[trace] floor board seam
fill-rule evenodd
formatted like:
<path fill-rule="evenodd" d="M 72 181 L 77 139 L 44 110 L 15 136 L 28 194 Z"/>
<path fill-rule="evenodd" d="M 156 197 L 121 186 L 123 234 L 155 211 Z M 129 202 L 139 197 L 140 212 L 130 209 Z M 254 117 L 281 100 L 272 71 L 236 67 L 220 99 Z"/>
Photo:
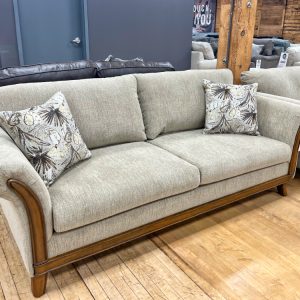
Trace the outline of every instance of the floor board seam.
<path fill-rule="evenodd" d="M 202 292 L 210 299 L 212 299 L 206 291 L 192 278 L 183 270 L 179 264 L 172 260 L 172 259 L 161 247 L 155 240 L 154 238 L 156 238 L 166 247 L 186 266 L 191 270 L 197 274 L 191 266 L 187 263 L 166 243 L 157 235 L 156 234 L 152 234 L 150 238 L 153 243 L 172 261 L 192 282 L 201 289 Z"/>

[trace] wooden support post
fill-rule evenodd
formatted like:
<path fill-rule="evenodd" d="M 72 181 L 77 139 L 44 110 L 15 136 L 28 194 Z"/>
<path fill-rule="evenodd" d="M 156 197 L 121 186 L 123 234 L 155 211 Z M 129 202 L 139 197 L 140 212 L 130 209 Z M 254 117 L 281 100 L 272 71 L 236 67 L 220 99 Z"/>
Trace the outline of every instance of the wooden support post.
<path fill-rule="evenodd" d="M 217 64 L 217 68 L 227 68 L 228 64 L 226 63 L 228 51 L 228 45 L 230 29 L 230 17 L 231 7 L 230 0 L 218 0 L 221 1 L 220 18 L 219 35 Z"/>
<path fill-rule="evenodd" d="M 220 25 L 219 36 L 218 59 L 218 68 L 223 68 L 227 66 L 233 73 L 235 83 L 240 83 L 240 76 L 242 72 L 248 70 L 251 62 L 252 45 L 255 27 L 257 4 L 257 0 L 236 0 L 232 1 L 228 0 L 221 0 Z M 231 10 L 232 12 L 232 20 L 230 17 Z M 232 10 L 232 2 L 234 6 Z M 230 40 L 229 47 L 228 45 L 229 39 Z"/>

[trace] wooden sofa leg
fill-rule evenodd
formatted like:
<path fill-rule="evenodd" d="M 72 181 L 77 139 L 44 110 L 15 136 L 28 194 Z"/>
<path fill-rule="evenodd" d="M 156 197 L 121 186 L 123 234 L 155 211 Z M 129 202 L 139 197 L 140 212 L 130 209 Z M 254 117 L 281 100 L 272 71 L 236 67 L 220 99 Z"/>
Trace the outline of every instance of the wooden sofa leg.
<path fill-rule="evenodd" d="M 47 274 L 42 274 L 44 275 L 39 275 L 31 278 L 31 287 L 33 296 L 38 298 L 39 297 L 40 297 L 45 293 L 47 281 Z"/>
<path fill-rule="evenodd" d="M 286 196 L 288 195 L 287 188 L 286 184 L 282 184 L 282 185 L 277 186 L 277 190 L 280 195 L 282 196 Z"/>

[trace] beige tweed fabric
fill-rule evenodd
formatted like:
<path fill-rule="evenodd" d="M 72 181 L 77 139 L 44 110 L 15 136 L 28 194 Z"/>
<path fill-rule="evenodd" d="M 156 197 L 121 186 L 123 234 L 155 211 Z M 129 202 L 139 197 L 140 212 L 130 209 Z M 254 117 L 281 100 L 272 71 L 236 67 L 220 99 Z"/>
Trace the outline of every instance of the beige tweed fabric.
<path fill-rule="evenodd" d="M 77 229 L 62 233 L 54 233 L 52 238 L 49 243 L 48 248 L 50 258 L 51 257 L 106 238 L 142 225 L 176 213 L 212 200 L 220 198 L 272 179 L 288 174 L 288 163 L 278 165 L 257 171 L 208 185 L 206 185 L 185 193 L 169 197 L 128 211 L 110 218 Z"/>
<path fill-rule="evenodd" d="M 258 124 L 260 133 L 264 136 L 273 139 L 284 142 L 289 145 L 292 149 L 294 145 L 296 135 L 300 125 L 300 105 L 293 103 L 288 100 L 284 101 L 277 99 L 271 95 L 263 94 L 258 93 L 257 97 L 258 111 Z"/>
<path fill-rule="evenodd" d="M 291 156 L 291 148 L 286 144 L 282 142 L 261 136 L 255 136 L 231 134 L 215 134 L 211 135 L 203 134 L 202 130 L 189 131 L 176 133 L 161 136 L 150 142 L 160 147 L 198 167 L 201 175 L 201 185 L 217 182 L 229 178 L 278 164 L 288 162 Z"/>
<path fill-rule="evenodd" d="M 197 167 L 160 148 L 145 142 L 138 142 L 112 146 L 98 149 L 92 151 L 92 159 L 81 163 L 68 171 L 53 184 L 49 190 L 53 207 L 53 223 L 55 232 L 63 232 L 69 230 L 104 219 L 128 210 L 160 199 L 178 194 L 194 189 L 200 185 L 200 173 Z"/>
<path fill-rule="evenodd" d="M 160 134 L 193 129 L 203 128 L 205 121 L 205 99 L 204 90 L 202 84 L 203 79 L 212 80 L 216 82 L 232 83 L 232 73 L 228 70 L 188 70 L 190 71 L 169 72 L 150 74 L 141 74 L 135 75 L 138 83 L 138 93 L 148 139 L 154 139 Z"/>
<path fill-rule="evenodd" d="M 89 79 L 69 81 L 34 83 L 21 84 L 10 86 L 0 87 L 0 111 L 12 111 L 21 110 L 44 103 L 57 92 L 61 91 L 66 98 L 75 121 L 83 139 L 89 148 L 95 148 L 103 146 L 128 142 L 144 141 L 146 139 L 141 111 L 138 100 L 136 78 L 132 75 L 128 75 L 114 78 Z"/>
<path fill-rule="evenodd" d="M 247 84 L 258 83 L 258 92 L 262 92 L 264 93 L 286 97 L 300 100 L 300 67 L 289 67 L 285 68 L 279 68 L 263 69 L 243 72 L 241 76 L 242 83 Z"/>
<path fill-rule="evenodd" d="M 19 197 L 11 190 L 7 187 L 7 180 L 12 178 L 23 182 L 29 186 L 37 196 L 39 199 L 44 212 L 46 225 L 47 238 L 50 239 L 53 230 L 52 219 L 52 206 L 48 190 L 41 178 L 27 159 L 6 133 L 0 127 L 0 199 L 2 198 L 12 202 L 16 207 L 23 206 Z"/>

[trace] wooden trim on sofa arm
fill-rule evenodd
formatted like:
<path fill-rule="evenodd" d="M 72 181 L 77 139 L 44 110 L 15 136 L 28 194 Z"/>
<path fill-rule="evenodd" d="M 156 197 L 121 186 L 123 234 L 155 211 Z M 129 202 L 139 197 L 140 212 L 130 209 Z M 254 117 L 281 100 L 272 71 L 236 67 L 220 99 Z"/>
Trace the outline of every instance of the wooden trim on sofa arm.
<path fill-rule="evenodd" d="M 300 144 L 300 127 L 296 135 L 288 173 L 288 175 L 254 186 L 244 190 L 181 212 L 150 223 L 128 231 L 103 240 L 62 254 L 48 259 L 47 251 L 46 230 L 43 211 L 38 198 L 30 188 L 19 180 L 11 179 L 7 181 L 8 186 L 18 194 L 23 202 L 26 209 L 27 215 L 29 221 L 32 250 L 34 276 L 32 279 L 32 291 L 35 297 L 41 296 L 45 291 L 47 277 L 46 273 L 63 266 L 98 253 L 112 248 L 170 226 L 192 218 L 202 214 L 243 199 L 247 197 L 275 187 L 279 187 L 278 191 L 282 194 L 286 193 L 284 186 L 294 175 L 296 170 L 299 146 Z"/>
<path fill-rule="evenodd" d="M 22 182 L 18 180 L 10 179 L 7 182 L 8 186 L 16 192 L 19 196 L 23 203 L 25 207 L 29 223 L 31 240 L 33 262 L 45 261 L 48 258 L 47 251 L 46 233 L 44 215 L 40 202 L 38 198 L 32 190 L 32 189 Z"/>
<path fill-rule="evenodd" d="M 294 175 L 296 171 L 298 159 L 299 154 L 300 140 L 300 127 L 299 127 L 296 135 L 295 138 L 294 146 L 293 147 L 291 159 L 289 167 L 289 175 L 295 176 Z"/>

